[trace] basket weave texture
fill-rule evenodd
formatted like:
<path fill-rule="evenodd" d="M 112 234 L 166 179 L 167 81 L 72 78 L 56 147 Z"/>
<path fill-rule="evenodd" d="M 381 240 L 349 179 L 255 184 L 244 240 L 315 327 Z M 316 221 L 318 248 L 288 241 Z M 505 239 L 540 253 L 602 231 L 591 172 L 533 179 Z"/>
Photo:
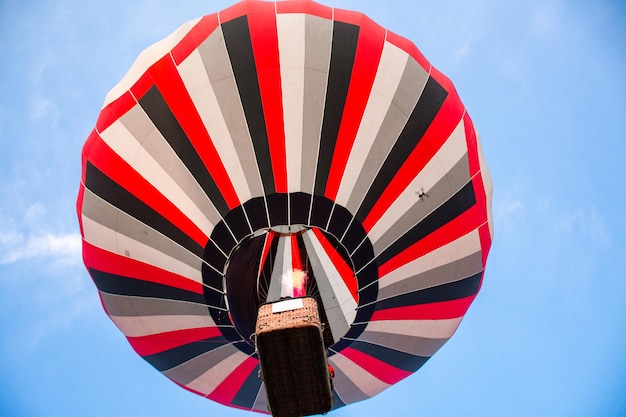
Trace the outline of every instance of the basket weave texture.
<path fill-rule="evenodd" d="M 272 313 L 272 304 L 262 305 L 259 309 L 256 330 L 256 346 L 260 361 L 262 377 L 265 384 L 270 410 L 275 417 L 292 417 L 326 413 L 332 406 L 332 394 L 326 352 L 323 342 L 321 325 L 316 300 L 308 297 L 297 300 L 302 300 L 302 308 Z"/>
<path fill-rule="evenodd" d="M 273 313 L 273 306 L 277 303 L 264 304 L 259 307 L 256 328 L 256 335 L 276 330 L 299 327 L 316 326 L 321 330 L 321 322 L 319 316 L 317 303 L 313 297 L 304 297 L 297 299 L 302 301 L 302 308 Z"/>

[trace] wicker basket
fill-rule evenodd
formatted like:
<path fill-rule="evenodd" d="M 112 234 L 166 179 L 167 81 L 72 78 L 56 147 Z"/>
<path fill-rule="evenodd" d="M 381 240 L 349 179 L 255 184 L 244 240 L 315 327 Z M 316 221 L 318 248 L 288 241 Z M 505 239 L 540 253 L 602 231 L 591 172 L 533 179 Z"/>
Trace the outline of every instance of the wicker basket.
<path fill-rule="evenodd" d="M 310 297 L 283 300 L 260 306 L 256 326 L 256 347 L 259 357 L 262 375 L 266 388 L 270 410 L 275 417 L 291 417 L 327 413 L 332 405 L 332 393 L 326 353 L 323 342 L 320 318 L 316 301 Z"/>

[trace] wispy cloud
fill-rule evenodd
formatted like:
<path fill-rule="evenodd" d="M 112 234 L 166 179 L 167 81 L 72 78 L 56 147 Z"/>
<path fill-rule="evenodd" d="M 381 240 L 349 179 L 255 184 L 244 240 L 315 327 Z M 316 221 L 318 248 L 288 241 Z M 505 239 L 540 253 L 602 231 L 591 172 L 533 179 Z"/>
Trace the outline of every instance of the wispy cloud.
<path fill-rule="evenodd" d="M 611 237 L 605 221 L 600 215 L 594 207 L 586 207 L 581 207 L 568 210 L 562 210 L 558 213 L 554 213 L 554 232 L 559 235 L 566 236 L 574 236 L 585 239 L 594 244 L 601 246 L 611 244 Z"/>
<path fill-rule="evenodd" d="M 81 244 L 81 236 L 77 233 L 73 233 L 56 235 L 49 232 L 38 232 L 32 235 L 25 236 L 18 232 L 12 231 L 8 231 L 4 232 L 0 231 L 0 249 L 2 253 L 0 256 L 0 265 L 14 263 L 26 260 L 46 258 L 47 261 L 52 260 L 53 263 L 63 265 L 76 264 L 80 262 Z"/>
<path fill-rule="evenodd" d="M 507 199 L 505 200 L 497 200 L 494 205 L 494 216 L 498 219 L 504 219 L 508 217 L 513 216 L 518 214 L 526 208 L 524 202 L 518 199 Z"/>
<path fill-rule="evenodd" d="M 26 208 L 20 217 L 0 215 L 0 271 L 8 271 L 8 274 L 0 274 L 0 291 L 4 297 L 0 308 L 25 311 L 31 319 L 29 326 L 15 329 L 19 339 L 25 342 L 20 346 L 30 352 L 41 345 L 42 341 L 47 337 L 69 327 L 73 322 L 98 305 L 96 293 L 89 284 L 89 278 L 81 264 L 81 235 L 77 232 L 54 232 L 47 229 L 50 216 L 43 205 L 36 203 Z M 9 271 L 19 271 L 19 274 L 13 274 Z M 9 348 L 13 349 L 13 344 L 8 344 Z"/>
<path fill-rule="evenodd" d="M 23 209 L 20 216 L 0 214 L 0 265 L 12 264 L 24 261 L 45 260 L 47 265 L 60 266 L 79 264 L 81 260 L 81 236 L 77 231 L 65 232 L 51 231 L 49 226 L 51 213 L 41 203 L 33 203 Z M 9 206 L 4 209 L 15 212 L 16 208 Z"/>

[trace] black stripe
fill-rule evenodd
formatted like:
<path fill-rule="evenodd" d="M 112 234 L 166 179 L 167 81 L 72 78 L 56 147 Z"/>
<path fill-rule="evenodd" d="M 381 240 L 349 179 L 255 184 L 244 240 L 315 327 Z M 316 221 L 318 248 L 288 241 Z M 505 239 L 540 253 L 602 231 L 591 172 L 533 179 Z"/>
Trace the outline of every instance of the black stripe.
<path fill-rule="evenodd" d="M 232 345 L 242 352 L 250 356 L 254 357 L 258 359 L 255 352 L 255 348 L 252 343 L 252 341 L 247 340 L 243 340 L 240 335 L 239 342 L 233 337 L 229 337 L 227 333 L 223 332 L 224 336 L 231 340 L 235 340 L 235 343 Z M 236 332 L 236 329 L 232 328 L 233 332 Z"/>
<path fill-rule="evenodd" d="M 352 214 L 348 210 L 341 206 L 335 203 L 329 223 L 327 231 L 334 236 L 338 241 L 342 238 L 346 231 L 352 220 Z"/>
<path fill-rule="evenodd" d="M 264 197 L 257 197 L 251 199 L 244 203 L 243 207 L 247 215 L 251 227 L 253 231 L 256 231 L 269 226 L 268 220 L 267 209 Z"/>
<path fill-rule="evenodd" d="M 163 216 L 129 192 L 107 176 L 90 162 L 87 160 L 86 171 L 86 179 L 85 184 L 88 189 L 101 198 L 146 225 L 162 234 L 197 256 L 202 257 L 204 250 L 202 247 Z"/>
<path fill-rule="evenodd" d="M 152 86 L 144 96 L 139 101 L 140 105 L 165 139 L 202 188 L 213 204 L 223 217 L 228 212 L 229 208 L 224 198 L 200 157 L 156 86 Z"/>
<path fill-rule="evenodd" d="M 155 368 L 161 372 L 163 372 L 173 368 L 198 356 L 230 343 L 225 337 L 220 336 L 213 338 L 206 339 L 199 341 L 190 343 L 152 355 L 142 357 Z"/>
<path fill-rule="evenodd" d="M 359 270 L 367 265 L 374 257 L 374 251 L 372 246 L 369 240 L 362 243 L 358 248 L 351 256 L 355 271 L 359 271 Z"/>
<path fill-rule="evenodd" d="M 352 74 L 360 27 L 347 23 L 334 21 L 333 36 L 325 105 L 321 133 L 321 139 L 316 171 L 314 195 L 324 195 L 339 130 Z"/>
<path fill-rule="evenodd" d="M 429 78 L 419 99 L 397 140 L 376 176 L 356 214 L 356 218 L 363 222 L 386 188 L 417 145 L 439 111 L 448 94 L 446 90 L 432 78 Z"/>
<path fill-rule="evenodd" d="M 327 198 L 320 195 L 314 195 L 313 198 L 311 214 L 310 225 L 315 226 L 324 230 L 325 230 L 334 204 L 333 201 Z"/>
<path fill-rule="evenodd" d="M 289 225 L 288 216 L 288 195 L 283 193 L 275 193 L 273 194 L 266 195 L 267 208 L 269 213 L 270 223 L 272 226 L 285 225 Z"/>
<path fill-rule="evenodd" d="M 376 305 L 376 310 L 385 310 L 385 309 L 440 302 L 455 300 L 475 295 L 478 292 L 482 276 L 482 271 L 465 279 L 425 289 L 416 291 L 379 301 Z"/>
<path fill-rule="evenodd" d="M 353 340 L 357 339 L 365 329 L 368 323 L 354 324 L 360 322 L 356 319 L 350 327 L 349 331 L 337 342 L 330 347 L 329 353 L 329 357 L 337 353 L 350 346 L 353 342 Z"/>
<path fill-rule="evenodd" d="M 264 189 L 266 195 L 275 192 L 275 187 L 266 125 L 257 72 L 249 29 L 247 16 L 242 16 L 222 24 L 223 33 L 230 60 L 253 145 Z"/>
<path fill-rule="evenodd" d="M 333 398 L 331 411 L 345 406 L 347 405 L 346 403 L 342 401 L 337 392 L 334 388 L 332 392 L 333 394 Z"/>
<path fill-rule="evenodd" d="M 311 195 L 300 192 L 289 194 L 290 203 L 290 224 L 300 224 L 307 225 L 309 220 L 309 215 L 311 203 Z"/>
<path fill-rule="evenodd" d="M 225 310 L 226 306 L 224 295 L 221 293 L 211 289 L 223 290 L 223 275 L 207 265 L 206 263 L 202 263 L 202 274 L 204 286 L 204 296 L 206 303 L 210 306 L 218 307 Z M 213 308 L 209 308 L 211 314 L 214 319 L 216 325 L 231 325 L 230 319 L 228 318 L 228 314 L 223 311 Z"/>
<path fill-rule="evenodd" d="M 253 232 L 250 228 L 246 219 L 244 210 L 242 206 L 238 206 L 230 211 L 224 219 L 230 229 L 236 237 L 237 241 L 241 241 L 245 237 L 249 235 Z"/>
<path fill-rule="evenodd" d="M 350 347 L 360 351 L 372 357 L 382 361 L 396 368 L 409 372 L 415 372 L 430 358 L 414 355 L 383 346 L 360 341 L 353 341 L 350 346 Z"/>
<path fill-rule="evenodd" d="M 96 285 L 101 292 L 117 295 L 141 297 L 183 301 L 205 305 L 206 302 L 203 294 L 199 294 L 182 289 L 166 285 L 112 274 L 89 268 L 89 271 Z"/>
<path fill-rule="evenodd" d="M 341 242 L 349 253 L 354 252 L 367 236 L 367 234 L 360 222 L 353 220 L 350 225 Z"/>
<path fill-rule="evenodd" d="M 203 255 L 203 259 L 212 266 L 219 271 L 224 271 L 227 259 L 222 251 L 220 251 L 217 245 L 213 240 L 209 240 L 206 247 Z M 221 274 L 219 281 L 221 284 Z"/>
<path fill-rule="evenodd" d="M 246 409 L 252 409 L 258 395 L 262 382 L 258 375 L 260 364 L 257 365 L 246 379 L 241 387 L 233 399 L 231 404 Z"/>
<path fill-rule="evenodd" d="M 232 249 L 236 246 L 237 242 L 228 229 L 228 228 L 224 221 L 222 220 L 215 226 L 211 234 L 210 239 L 217 246 L 226 254 L 229 254 Z"/>
<path fill-rule="evenodd" d="M 379 265 L 383 264 L 415 243 L 446 224 L 466 211 L 476 203 L 476 199 L 472 182 L 470 181 L 454 195 L 434 211 L 413 227 L 382 252 L 377 258 Z"/>

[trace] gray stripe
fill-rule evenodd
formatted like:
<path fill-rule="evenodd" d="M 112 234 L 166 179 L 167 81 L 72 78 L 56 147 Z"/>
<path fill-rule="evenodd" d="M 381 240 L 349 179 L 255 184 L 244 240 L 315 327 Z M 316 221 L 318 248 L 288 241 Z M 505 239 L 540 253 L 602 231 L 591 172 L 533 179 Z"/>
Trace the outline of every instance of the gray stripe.
<path fill-rule="evenodd" d="M 205 305 L 192 303 L 184 301 L 170 300 L 154 298 L 135 297 L 129 296 L 117 295 L 100 292 L 101 297 L 107 312 L 110 316 L 125 317 L 158 316 L 164 315 L 203 316 L 208 316 L 209 312 Z"/>
<path fill-rule="evenodd" d="M 388 227 L 386 232 L 373 244 L 374 251 L 377 255 L 399 238 L 457 192 L 470 180 L 469 171 L 469 166 L 467 154 L 465 154 L 432 188 L 426 191 L 426 195 L 420 199 L 416 194 L 415 199 L 415 204 L 392 225 Z"/>
<path fill-rule="evenodd" d="M 342 401 L 347 404 L 364 400 L 370 398 L 368 395 L 361 391 L 355 383 L 341 370 L 339 366 L 333 366 L 335 373 L 335 377 L 333 380 L 335 391 Z"/>
<path fill-rule="evenodd" d="M 290 255 L 291 257 L 291 250 L 287 254 L 286 247 L 286 241 L 291 238 L 282 236 L 278 238 L 277 251 L 274 261 L 274 265 L 270 279 L 270 285 L 266 302 L 276 301 L 280 299 L 282 291 L 282 274 L 289 269 L 286 265 L 287 261 L 291 265 Z"/>
<path fill-rule="evenodd" d="M 222 31 L 220 27 L 211 34 L 198 48 L 201 57 L 229 132 L 246 179 L 253 197 L 263 195 L 263 190 L 249 131 L 231 66 Z"/>
<path fill-rule="evenodd" d="M 212 225 L 216 225 L 221 219 L 220 215 L 189 171 L 157 129 L 147 115 L 140 106 L 136 106 L 119 119 L 121 122 L 140 143 L 143 148 L 148 152 L 170 177 L 185 193 L 193 202 L 204 215 L 208 218 Z"/>
<path fill-rule="evenodd" d="M 442 347 L 448 339 L 438 339 L 417 337 L 397 334 L 365 331 L 359 336 L 359 340 L 368 342 L 411 354 L 424 357 L 430 357 Z"/>
<path fill-rule="evenodd" d="M 332 40 L 332 31 L 333 25 L 332 21 L 315 16 L 307 15 L 305 19 L 305 69 L 304 82 L 303 131 L 301 190 L 308 193 L 313 192 L 316 161 L 320 139 L 328 73 L 330 60 L 330 51 Z"/>
<path fill-rule="evenodd" d="M 237 348 L 232 345 L 225 345 L 198 356 L 178 366 L 163 372 L 164 375 L 183 385 L 187 385 L 209 370 L 237 352 L 241 352 Z"/>
<path fill-rule="evenodd" d="M 390 106 L 367 156 L 365 163 L 348 201 L 346 208 L 352 213 L 356 213 L 361 203 L 389 153 L 403 129 L 420 96 L 428 78 L 428 73 L 411 58 L 408 58 L 402 77 Z"/>
<path fill-rule="evenodd" d="M 259 412 L 265 413 L 269 412 L 267 396 L 266 388 L 263 382 L 257 394 L 257 396 L 251 410 Z"/>
<path fill-rule="evenodd" d="M 378 300 L 382 300 L 404 294 L 433 287 L 444 284 L 457 281 L 474 275 L 482 271 L 482 252 L 476 252 L 476 253 L 447 264 L 407 278 L 401 281 L 379 289 Z"/>
<path fill-rule="evenodd" d="M 351 323 L 348 323 L 336 296 L 332 285 L 319 255 L 316 251 L 316 247 L 311 240 L 314 235 L 310 230 L 302 235 L 305 245 L 311 268 L 315 277 L 322 301 L 331 329 L 332 334 L 335 342 L 348 332 Z"/>
<path fill-rule="evenodd" d="M 202 260 L 195 256 L 195 255 L 163 235 L 138 220 L 98 197 L 85 187 L 83 202 L 83 215 L 89 218 L 99 224 L 115 231 L 133 240 L 170 256 L 188 265 L 197 270 L 201 270 L 202 264 Z M 133 257 L 132 248 L 126 256 Z"/>

